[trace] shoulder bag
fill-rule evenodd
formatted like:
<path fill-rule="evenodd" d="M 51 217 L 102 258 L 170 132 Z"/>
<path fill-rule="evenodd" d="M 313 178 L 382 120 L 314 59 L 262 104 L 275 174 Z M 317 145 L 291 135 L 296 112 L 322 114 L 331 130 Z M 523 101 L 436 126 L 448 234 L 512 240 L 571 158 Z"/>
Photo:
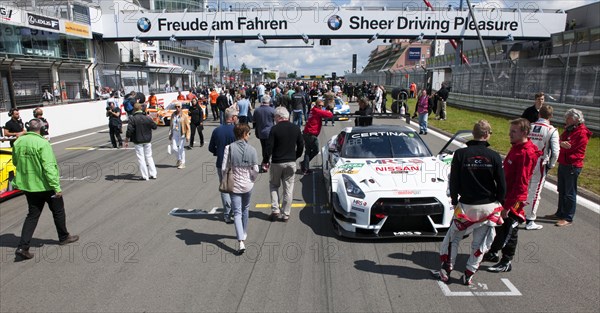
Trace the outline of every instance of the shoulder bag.
<path fill-rule="evenodd" d="M 234 179 L 232 171 L 232 166 L 231 147 L 231 143 L 229 147 L 228 159 L 228 163 L 226 172 L 223 176 L 220 183 L 219 190 L 220 192 L 225 193 L 232 193 L 233 191 L 234 183 Z"/>

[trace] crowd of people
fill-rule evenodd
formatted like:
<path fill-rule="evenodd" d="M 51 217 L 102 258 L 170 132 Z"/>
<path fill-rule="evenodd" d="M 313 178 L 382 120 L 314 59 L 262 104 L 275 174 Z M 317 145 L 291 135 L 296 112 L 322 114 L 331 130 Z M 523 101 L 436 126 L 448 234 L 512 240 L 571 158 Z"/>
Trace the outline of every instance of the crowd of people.
<path fill-rule="evenodd" d="M 385 88 L 365 82 L 361 85 L 296 82 L 282 85 L 260 83 L 254 86 L 245 84 L 223 88 L 193 87 L 187 95 L 179 94 L 169 127 L 170 148 L 177 156 L 176 168 L 185 169 L 185 150 L 192 149 L 196 131 L 200 138 L 200 147 L 204 145 L 203 127 L 206 116 L 199 104 L 209 106 L 214 120 L 220 123 L 211 133 L 207 149 L 215 156 L 219 183 L 227 176 L 233 178 L 232 192 L 221 192 L 225 223 L 234 223 L 239 246 L 238 253 L 244 253 L 248 227 L 248 210 L 254 182 L 259 172 L 268 172 L 271 203 L 270 221 L 289 221 L 297 162 L 303 156 L 299 168 L 301 175 L 311 175 L 310 161 L 320 152 L 318 138 L 324 123 L 334 117 L 332 111 L 336 97 L 344 94 L 349 100 L 358 99 L 355 126 L 369 126 L 372 122 L 372 113 L 385 111 Z M 473 140 L 467 143 L 467 147 L 456 151 L 451 166 L 450 192 L 455 215 L 440 250 L 442 264 L 438 278 L 447 282 L 454 267 L 459 243 L 466 234 L 473 234 L 472 250 L 462 279 L 464 284 L 470 285 L 481 261 L 489 261 L 497 263 L 487 268 L 491 272 L 510 272 L 517 244 L 519 224 L 524 224 L 527 230 L 542 229 L 536 222 L 542 187 L 548 171 L 558 163 L 558 207 L 555 213 L 543 218 L 556 220 L 556 226 L 563 227 L 573 224 L 576 205 L 577 179 L 582 169 L 586 148 L 591 132 L 586 128 L 582 112 L 574 108 L 565 113 L 565 130 L 561 135 L 550 123 L 554 109 L 544 103 L 544 93 L 539 93 L 533 106 L 525 110 L 522 117 L 511 121 L 509 127 L 512 147 L 503 162 L 498 153 L 490 149 L 488 141 L 492 133 L 491 125 L 485 120 L 478 121 L 473 128 Z M 15 185 L 26 193 L 29 209 L 16 255 L 30 259 L 29 243 L 44 203 L 48 203 L 53 214 L 61 244 L 77 241 L 79 237 L 70 235 L 66 229 L 60 185 L 54 174 L 56 161 L 50 146 L 40 142 L 48 132 L 49 124 L 43 117 L 42 108 L 34 109 L 34 118 L 24 126 L 17 109 L 11 109 L 4 131 L 4 136 L 15 136 L 13 161 L 17 169 Z M 124 140 L 121 136 L 121 113 L 115 93 L 106 101 L 111 143 L 116 148 L 134 144 L 142 180 L 157 179 L 157 171 L 152 154 L 152 132 L 158 125 L 145 113 L 146 107 L 156 107 L 157 103 L 153 92 L 148 99 L 142 93 L 132 92 L 125 97 L 124 107 L 129 117 Z M 445 109 L 450 88 L 444 86 L 431 96 L 424 90 L 418 95 L 414 86 L 417 103 L 415 111 L 419 116 L 420 133 L 427 134 L 427 115 L 433 112 L 442 120 L 446 118 Z M 261 146 L 260 159 L 255 148 L 249 142 L 251 124 Z M 183 114 L 183 102 L 189 102 L 187 114 Z"/>

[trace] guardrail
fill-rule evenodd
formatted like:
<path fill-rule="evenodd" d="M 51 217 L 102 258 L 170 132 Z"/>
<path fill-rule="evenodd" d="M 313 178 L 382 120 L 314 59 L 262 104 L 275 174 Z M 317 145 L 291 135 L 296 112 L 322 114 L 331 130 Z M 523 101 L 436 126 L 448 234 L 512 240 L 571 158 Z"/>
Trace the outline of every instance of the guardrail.
<path fill-rule="evenodd" d="M 520 117 L 524 110 L 533 104 L 533 100 L 526 100 L 510 98 L 482 96 L 478 95 L 464 94 L 451 92 L 449 96 L 448 101 L 451 105 L 462 108 L 510 117 Z M 564 115 L 567 110 L 573 108 L 580 109 L 583 113 L 586 126 L 597 135 L 600 131 L 600 107 L 580 106 L 569 104 L 550 102 L 545 102 L 554 108 L 554 117 L 551 122 L 556 125 L 564 125 Z"/>

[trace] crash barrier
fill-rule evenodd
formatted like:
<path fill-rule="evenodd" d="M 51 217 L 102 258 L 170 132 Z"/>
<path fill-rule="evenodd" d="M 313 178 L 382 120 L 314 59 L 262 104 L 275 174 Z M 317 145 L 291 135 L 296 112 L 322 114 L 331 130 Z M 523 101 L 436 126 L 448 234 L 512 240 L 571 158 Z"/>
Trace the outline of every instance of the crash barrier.
<path fill-rule="evenodd" d="M 456 107 L 514 118 L 520 117 L 525 109 L 533 105 L 534 101 L 530 100 L 500 97 L 494 97 L 450 92 L 448 100 L 448 103 Z M 554 117 L 552 120 L 553 124 L 564 126 L 564 115 L 567 110 L 573 108 L 579 109 L 583 112 L 587 127 L 596 134 L 600 133 L 600 108 L 597 106 L 584 106 L 546 101 L 545 104 L 551 105 L 554 110 Z M 392 90 L 396 86 L 385 86 L 386 90 Z M 414 110 L 414 107 L 409 110 Z"/>
<path fill-rule="evenodd" d="M 87 129 L 108 125 L 108 119 L 106 116 L 106 100 L 94 100 L 94 101 L 74 103 L 70 104 L 42 107 L 44 112 L 44 116 L 48 121 L 50 126 L 49 131 L 51 138 L 63 135 L 81 132 Z M 159 101 L 163 101 L 166 105 L 177 99 L 178 93 L 173 91 L 172 93 L 156 94 Z M 33 112 L 34 108 L 25 109 L 19 110 L 21 118 L 24 123 L 33 118 Z M 9 119 L 7 111 L 0 113 L 0 124 L 2 128 Z M 9 142 L 0 142 L 0 147 L 9 147 Z M 119 98 L 119 103 L 122 109 L 122 104 L 123 98 Z M 181 92 L 185 95 L 189 92 Z"/>
<path fill-rule="evenodd" d="M 448 101 L 452 106 L 477 111 L 496 114 L 504 116 L 516 118 L 521 116 L 524 110 L 534 104 L 534 100 L 526 100 L 510 98 L 494 97 L 466 94 L 451 92 L 449 96 Z M 551 102 L 546 101 L 545 103 L 553 107 L 554 111 L 554 117 L 551 122 L 556 125 L 564 125 L 564 115 L 567 110 L 573 108 L 580 109 L 583 113 L 586 126 L 593 132 L 597 134 L 600 132 L 600 108 L 597 106 L 593 107 Z"/>

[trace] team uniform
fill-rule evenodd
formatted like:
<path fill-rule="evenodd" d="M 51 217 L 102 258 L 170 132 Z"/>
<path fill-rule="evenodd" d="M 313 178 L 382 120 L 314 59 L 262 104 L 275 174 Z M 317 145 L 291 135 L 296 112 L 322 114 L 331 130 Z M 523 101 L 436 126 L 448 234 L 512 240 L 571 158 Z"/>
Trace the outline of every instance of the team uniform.
<path fill-rule="evenodd" d="M 541 197 L 541 191 L 545 181 L 547 172 L 556 165 L 560 149 L 559 144 L 559 137 L 557 129 L 551 125 L 548 120 L 541 118 L 531 125 L 532 129 L 529 138 L 532 143 L 535 144 L 542 153 L 542 155 L 538 160 L 531 179 L 528 190 L 528 196 L 524 207 L 527 223 L 527 229 L 539 229 L 541 225 L 536 228 L 532 228 L 534 224 L 529 222 L 535 220 L 537 211 Z"/>

